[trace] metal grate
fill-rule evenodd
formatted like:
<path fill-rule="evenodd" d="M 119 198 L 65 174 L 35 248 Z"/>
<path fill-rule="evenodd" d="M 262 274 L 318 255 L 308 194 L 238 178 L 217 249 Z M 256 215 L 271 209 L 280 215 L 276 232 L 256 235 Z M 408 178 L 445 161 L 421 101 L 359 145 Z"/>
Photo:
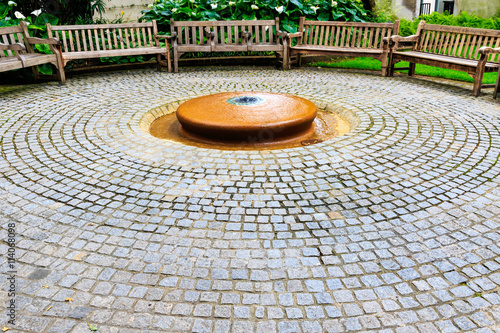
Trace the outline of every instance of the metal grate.
<path fill-rule="evenodd" d="M 431 11 L 431 3 L 421 3 L 420 10 L 420 15 L 429 15 Z"/>

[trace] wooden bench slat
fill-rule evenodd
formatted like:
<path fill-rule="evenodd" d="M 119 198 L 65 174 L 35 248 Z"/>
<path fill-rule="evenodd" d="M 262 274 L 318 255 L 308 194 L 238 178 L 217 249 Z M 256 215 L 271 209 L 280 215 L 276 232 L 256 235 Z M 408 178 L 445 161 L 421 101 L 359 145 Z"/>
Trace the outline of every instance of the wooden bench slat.
<path fill-rule="evenodd" d="M 443 38 L 443 42 L 442 42 L 438 53 L 444 55 L 446 55 L 448 51 L 449 44 L 452 37 L 453 36 L 449 33 L 442 32 L 444 33 Z"/>
<path fill-rule="evenodd" d="M 148 41 L 149 41 L 149 46 L 151 47 L 155 46 L 159 47 L 159 45 L 155 45 L 157 44 L 153 42 L 152 33 L 151 28 L 146 28 Z"/>
<path fill-rule="evenodd" d="M 100 46 L 99 37 L 97 29 L 94 29 L 93 32 L 94 33 L 95 47 L 97 51 L 100 51 Z"/>
<path fill-rule="evenodd" d="M 132 48 L 134 48 L 136 41 L 135 34 L 133 29 L 124 29 L 125 33 L 126 33 L 127 49 Z"/>
<path fill-rule="evenodd" d="M 479 36 L 478 38 L 477 45 L 475 49 L 473 59 L 477 59 L 479 53 L 479 49 L 481 48 L 483 44 L 483 40 L 484 38 L 483 36 Z"/>
<path fill-rule="evenodd" d="M 356 47 L 359 48 L 361 47 L 361 42 L 363 35 L 363 29 L 361 28 L 357 28 L 358 32 L 357 43 L 356 42 Z"/>
<path fill-rule="evenodd" d="M 73 38 L 73 31 L 67 31 L 69 36 L 69 40 L 70 48 L 71 52 L 74 52 L 75 50 L 75 44 Z"/>
<path fill-rule="evenodd" d="M 87 48 L 87 44 L 85 30 L 84 30 L 82 31 L 81 32 L 81 39 L 80 37 L 83 46 L 83 50 L 85 51 L 89 50 Z"/>
<path fill-rule="evenodd" d="M 464 45 L 468 35 L 464 34 L 464 36 L 463 34 L 460 40 L 460 43 L 458 48 L 456 56 L 465 58 L 464 54 L 463 56 L 463 51 Z"/>
<path fill-rule="evenodd" d="M 52 26 L 52 31 L 73 31 L 77 30 L 110 29 L 117 29 L 130 28 L 149 27 L 153 26 L 152 22 L 146 22 L 142 23 L 129 23 L 107 24 L 102 24 L 80 25 L 62 25 Z"/>
<path fill-rule="evenodd" d="M 490 58 L 489 57 L 489 61 L 499 62 L 499 55 L 497 54 L 492 54 Z M 496 38 L 496 42 L 495 42 L 494 46 L 491 47 L 495 48 L 499 48 L 500 46 L 500 38 Z"/>
<path fill-rule="evenodd" d="M 9 36 L 7 35 L 3 35 L 2 37 L 4 45 L 5 44 L 13 44 L 16 42 L 9 41 Z M 6 53 L 8 57 L 10 57 L 14 56 L 14 55 L 13 51 L 9 50 L 5 50 L 5 54 Z"/>

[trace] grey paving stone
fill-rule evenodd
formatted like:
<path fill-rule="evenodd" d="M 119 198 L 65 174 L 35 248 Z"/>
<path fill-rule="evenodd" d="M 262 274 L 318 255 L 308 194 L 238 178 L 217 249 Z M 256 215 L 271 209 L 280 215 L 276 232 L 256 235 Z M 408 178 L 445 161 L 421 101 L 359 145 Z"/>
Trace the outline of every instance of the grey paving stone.
<path fill-rule="evenodd" d="M 3 231 L 10 221 L 16 221 L 18 266 L 19 331 L 54 332 L 87 332 L 86 322 L 97 323 L 101 332 L 340 332 L 349 331 L 412 332 L 494 331 L 498 314 L 500 216 L 498 118 L 500 107 L 487 91 L 479 97 L 470 97 L 470 83 L 402 76 L 391 79 L 361 72 L 301 67 L 288 72 L 262 67 L 182 68 L 177 75 L 145 69 L 72 76 L 64 87 L 48 84 L 7 88 L 0 96 L 0 116 L 0 219 Z M 271 91 L 297 95 L 311 100 L 322 110 L 339 114 L 358 125 L 350 134 L 308 146 L 287 149 L 235 150 L 213 149 L 156 139 L 147 132 L 148 125 L 159 116 L 174 112 L 179 104 L 192 97 L 235 90 L 242 91 Z"/>

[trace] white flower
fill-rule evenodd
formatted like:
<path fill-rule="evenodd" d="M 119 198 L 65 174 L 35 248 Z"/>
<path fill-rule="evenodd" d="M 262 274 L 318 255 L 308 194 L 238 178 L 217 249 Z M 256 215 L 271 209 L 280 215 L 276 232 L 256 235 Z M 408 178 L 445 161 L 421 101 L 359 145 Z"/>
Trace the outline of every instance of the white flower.
<path fill-rule="evenodd" d="M 368 14 L 366 13 L 361 14 L 364 16 L 365 16 Z"/>
<path fill-rule="evenodd" d="M 154 6 L 154 4 L 150 4 L 149 3 L 148 8 L 153 8 Z"/>
<path fill-rule="evenodd" d="M 332 0 L 331 5 L 332 7 L 336 7 L 337 5 L 337 1 L 334 1 Z"/>
<path fill-rule="evenodd" d="M 255 5 L 251 5 L 251 8 L 254 10 L 258 10 L 259 8 L 259 7 Z"/>
<path fill-rule="evenodd" d="M 313 11 L 314 9 L 315 14 L 319 8 L 318 6 L 312 6 L 310 7 Z"/>
<path fill-rule="evenodd" d="M 39 16 L 41 13 L 42 12 L 41 9 L 37 9 L 39 10 L 35 10 L 32 12 L 30 13 L 36 16 Z"/>
<path fill-rule="evenodd" d="M 195 12 L 191 12 L 190 16 L 191 15 L 192 16 L 196 16 L 196 13 Z"/>
<path fill-rule="evenodd" d="M 177 10 L 177 8 L 172 8 L 171 11 L 173 13 L 175 13 Z"/>
<path fill-rule="evenodd" d="M 17 3 L 13 1 L 8 1 L 8 5 L 11 6 L 17 6 Z"/>
<path fill-rule="evenodd" d="M 25 16 L 18 11 L 17 10 L 14 14 L 16 18 L 21 19 L 25 19 Z"/>
<path fill-rule="evenodd" d="M 211 3 L 211 5 L 212 9 L 216 9 L 218 5 L 216 4 L 218 3 L 213 4 L 215 3 Z"/>
<path fill-rule="evenodd" d="M 277 7 L 275 8 L 277 12 L 281 14 L 284 10 L 284 6 L 279 6 L 281 7 Z"/>
<path fill-rule="evenodd" d="M 229 2 L 230 7 L 231 6 L 236 4 L 236 2 L 230 1 Z"/>

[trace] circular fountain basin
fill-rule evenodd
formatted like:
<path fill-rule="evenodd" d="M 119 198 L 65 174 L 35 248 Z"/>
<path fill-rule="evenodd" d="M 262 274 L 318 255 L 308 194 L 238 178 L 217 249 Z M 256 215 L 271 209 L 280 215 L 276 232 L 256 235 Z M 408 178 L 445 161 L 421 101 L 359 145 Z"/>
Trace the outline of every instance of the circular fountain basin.
<path fill-rule="evenodd" d="M 182 126 L 181 130 L 185 136 L 200 139 L 231 141 L 274 141 L 306 136 L 314 132 L 314 120 L 317 114 L 317 107 L 311 102 L 300 97 L 284 94 L 261 92 L 229 92 L 203 96 L 189 100 L 180 105 L 177 110 L 177 118 Z"/>

